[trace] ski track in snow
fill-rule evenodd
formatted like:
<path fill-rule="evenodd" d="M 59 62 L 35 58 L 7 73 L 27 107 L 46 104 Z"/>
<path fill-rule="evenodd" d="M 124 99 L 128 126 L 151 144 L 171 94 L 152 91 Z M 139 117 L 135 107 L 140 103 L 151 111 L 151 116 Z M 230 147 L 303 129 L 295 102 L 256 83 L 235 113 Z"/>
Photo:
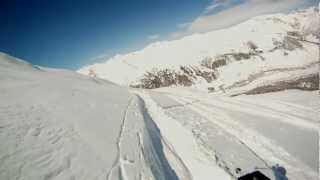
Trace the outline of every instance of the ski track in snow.
<path fill-rule="evenodd" d="M 225 110 L 215 107 L 214 105 L 200 99 L 187 97 L 171 93 L 153 93 L 152 91 L 151 95 L 158 104 L 171 116 L 176 118 L 177 114 L 183 114 L 190 110 L 198 113 L 205 117 L 210 118 L 210 122 L 203 120 L 196 122 L 192 122 L 193 119 L 186 116 L 182 117 L 188 119 L 181 123 L 191 124 L 193 131 L 199 131 L 198 135 L 200 138 L 199 142 L 205 140 L 206 142 L 199 144 L 210 154 L 220 154 L 210 147 L 210 139 L 204 140 L 206 139 L 200 136 L 209 136 L 210 132 L 214 132 L 212 128 L 210 131 L 206 130 L 208 126 L 214 124 L 230 134 L 232 134 L 235 139 L 259 159 L 263 162 L 263 166 L 270 170 L 275 163 L 283 164 L 288 170 L 288 176 L 294 179 L 317 179 L 317 175 L 310 167 L 305 165 L 289 153 L 285 149 L 278 145 L 275 141 L 268 138 L 252 129 L 247 127 L 243 127 L 243 125 L 233 119 L 223 112 Z M 177 102 L 176 104 L 165 100 L 164 96 L 169 97 Z M 224 167 L 228 170 L 231 167 Z M 252 170 L 252 167 L 248 169 L 246 170 Z M 178 109 L 183 111 L 175 111 Z M 315 129 L 315 124 L 312 124 Z M 224 165 L 226 162 L 222 162 Z"/>
<path fill-rule="evenodd" d="M 182 158 L 178 155 L 172 146 L 160 132 L 157 132 L 157 127 L 153 120 L 149 115 L 149 113 L 145 108 L 144 101 L 135 95 L 132 95 L 126 108 L 123 113 L 121 128 L 117 140 L 118 151 L 116 160 L 115 160 L 111 169 L 107 174 L 107 180 L 112 180 L 119 176 L 120 179 L 127 180 L 132 179 L 132 175 L 130 171 L 137 166 L 136 162 L 143 162 L 147 164 L 145 168 L 149 169 L 152 173 L 148 175 L 145 171 L 145 169 L 140 170 L 139 175 L 140 179 L 146 178 L 159 180 L 166 179 L 177 179 L 175 174 L 179 175 L 179 179 L 189 180 L 192 177 L 187 167 L 183 162 Z M 133 102 L 138 103 L 141 109 L 140 110 L 143 115 L 144 127 L 146 129 L 135 129 L 138 125 L 131 119 L 133 114 L 137 115 L 137 110 L 133 106 Z M 134 134 L 136 134 L 137 140 L 137 144 L 139 155 L 134 157 L 130 157 L 130 153 L 136 153 L 131 150 L 126 148 L 133 148 L 128 143 Z"/>
<path fill-rule="evenodd" d="M 171 147 L 176 153 L 179 158 L 177 158 L 183 160 L 182 164 L 187 168 L 185 172 L 186 175 L 185 178 L 179 178 L 181 179 L 208 180 L 214 177 L 220 179 L 229 180 L 231 175 L 223 171 L 224 170 L 214 163 L 206 156 L 200 151 L 200 147 L 197 145 L 194 137 L 192 137 L 192 133 L 187 131 L 186 129 L 173 119 L 165 114 L 165 112 L 161 110 L 162 108 L 157 105 L 148 94 L 144 93 L 138 92 L 139 96 L 143 98 L 146 103 L 147 110 L 152 118 L 157 124 L 164 135 L 163 138 L 166 142 L 167 145 L 169 141 L 170 143 L 169 147 Z"/>
<path fill-rule="evenodd" d="M 214 118 L 210 118 L 217 124 L 225 130 L 230 133 L 231 133 L 244 145 L 260 159 L 264 162 L 271 157 L 276 159 L 269 160 L 266 164 L 268 168 L 271 168 L 271 162 L 277 162 L 283 165 L 290 170 L 289 173 L 294 172 L 297 174 L 293 175 L 302 179 L 306 177 L 299 177 L 305 171 L 306 167 L 302 166 L 299 166 L 299 162 L 291 155 L 284 149 L 280 146 L 279 146 L 271 140 L 262 136 L 258 132 L 249 129 L 243 130 L 245 127 L 227 117 L 223 117 L 216 120 Z M 201 105 L 197 105 L 191 106 L 192 109 L 207 117 L 213 117 L 216 116 L 216 111 L 214 114 L 211 109 L 205 106 Z M 292 168 L 292 164 L 297 165 Z M 219 121 L 223 119 L 226 121 Z M 257 155 L 261 153 L 261 156 Z M 261 157 L 267 157 L 265 159 Z"/>
<path fill-rule="evenodd" d="M 222 137 L 216 137 L 215 133 L 210 133 L 213 132 L 219 131 L 216 126 L 217 124 L 214 125 L 205 118 L 199 118 L 197 114 L 193 113 L 189 113 L 190 109 L 187 108 L 197 103 L 197 104 L 201 101 L 197 100 L 191 100 L 190 102 L 182 101 L 180 100 L 178 105 L 170 105 L 161 108 L 165 109 L 168 114 L 176 119 L 184 119 L 182 123 L 186 126 L 190 125 L 193 133 L 202 150 L 207 156 L 207 158 L 211 159 L 212 161 L 216 161 L 218 165 L 222 167 L 227 173 L 234 177 L 241 175 L 234 172 L 237 167 L 232 164 L 229 164 L 220 157 L 219 152 L 216 151 L 213 146 L 210 145 L 210 138 L 220 138 L 226 140 Z M 242 148 L 242 152 L 245 154 L 251 153 L 262 161 L 259 162 L 252 162 L 252 164 L 258 163 L 259 167 L 268 167 L 267 163 L 252 150 L 243 142 L 239 139 L 234 136 L 231 136 L 225 133 L 224 132 L 224 137 L 233 138 L 232 143 L 238 144 L 232 148 L 236 148 L 238 146 L 238 148 Z M 249 169 L 243 168 L 243 173 L 254 171 L 254 167 L 250 167 Z M 245 148 L 239 146 L 240 144 L 245 145 Z M 233 166 L 231 170 L 230 165 Z M 176 114 L 182 114 L 180 116 Z M 237 139 L 236 141 L 233 140 Z M 246 151 L 249 150 L 250 152 Z"/>
<path fill-rule="evenodd" d="M 126 174 L 125 169 L 123 165 L 125 162 L 122 157 L 121 153 L 121 149 L 122 135 L 125 128 L 126 123 L 127 113 L 131 103 L 132 103 L 133 98 L 132 96 L 129 100 L 127 105 L 124 111 L 122 121 L 121 127 L 118 138 L 117 139 L 117 149 L 118 147 L 117 157 L 114 163 L 113 164 L 112 168 L 110 170 L 107 174 L 107 180 L 111 180 L 111 176 L 114 169 L 119 166 L 120 167 L 121 175 L 123 179 L 124 180 L 129 180 L 129 179 Z"/>

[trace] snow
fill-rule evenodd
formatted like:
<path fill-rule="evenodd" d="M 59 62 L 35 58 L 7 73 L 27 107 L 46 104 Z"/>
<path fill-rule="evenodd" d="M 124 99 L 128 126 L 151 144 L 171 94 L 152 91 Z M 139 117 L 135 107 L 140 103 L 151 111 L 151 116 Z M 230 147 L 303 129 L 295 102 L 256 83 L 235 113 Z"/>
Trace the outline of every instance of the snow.
<path fill-rule="evenodd" d="M 77 70 L 83 74 L 88 74 L 89 69 L 93 69 L 99 77 L 106 79 L 118 84 L 125 85 L 129 85 L 140 79 L 143 74 L 155 68 L 169 68 L 178 70 L 180 66 L 192 65 L 199 66 L 201 60 L 207 57 L 214 57 L 222 54 L 234 52 L 249 52 L 246 42 L 251 41 L 257 45 L 259 49 L 264 52 L 260 55 L 264 57 L 264 60 L 258 57 L 253 57 L 248 60 L 231 62 L 225 66 L 218 69 L 218 79 L 209 84 L 204 81 L 197 81 L 194 87 L 204 90 L 211 86 L 216 88 L 221 87 L 227 88 L 240 81 L 246 80 L 249 76 L 253 76 L 261 72 L 280 70 L 285 73 L 279 74 L 274 78 L 290 77 L 291 73 L 286 74 L 287 71 L 294 71 L 295 68 L 304 68 L 311 74 L 316 73 L 315 69 L 310 67 L 313 64 L 319 64 L 318 60 L 319 48 L 313 44 L 303 43 L 303 49 L 296 49 L 292 51 L 287 51 L 288 55 L 284 55 L 284 50 L 269 51 L 274 48 L 273 39 L 280 40 L 284 38 L 289 31 L 297 31 L 305 34 L 306 29 L 317 20 L 318 14 L 314 8 L 311 8 L 287 14 L 275 14 L 259 16 L 229 28 L 214 31 L 202 34 L 194 34 L 177 40 L 157 42 L 151 44 L 141 50 L 123 55 L 117 55 L 105 61 L 104 63 L 89 65 Z M 246 89 L 252 89 L 258 85 L 252 85 Z M 308 40 L 315 40 L 312 35 Z M 316 28 L 318 24 L 310 26 Z"/>
<path fill-rule="evenodd" d="M 69 72 L 59 71 L 47 72 L 21 61 L 1 55 L 0 77 L 1 83 L 0 87 L 1 93 L 0 112 L 1 126 L 1 158 L 0 175 L 1 179 L 14 179 L 19 177 L 25 179 L 76 178 L 76 179 L 101 178 L 111 166 L 117 153 L 115 142 L 121 125 L 119 120 L 125 107 L 130 94 L 123 89 L 106 82 L 100 84 L 85 77 Z M 108 118 L 107 110 L 113 113 Z M 120 93 L 122 97 L 116 98 Z M 105 94 L 106 91 L 111 95 Z"/>
<path fill-rule="evenodd" d="M 219 179 L 223 179 L 227 180 L 232 178 L 228 174 L 223 171 L 223 169 L 206 157 L 201 152 L 196 144 L 195 140 L 191 133 L 185 129 L 175 120 L 166 115 L 151 98 L 150 96 L 144 93 L 139 93 L 146 103 L 149 111 L 152 118 L 155 119 L 159 127 L 163 134 L 167 139 L 188 168 L 190 172 L 191 177 L 182 179 L 191 179 L 207 180 L 212 179 L 212 177 Z"/>
<path fill-rule="evenodd" d="M 208 179 L 230 180 L 258 169 L 273 180 L 286 179 L 312 180 L 318 179 L 319 167 L 319 122 L 319 92 L 313 91 L 287 90 L 282 92 L 254 95 L 240 95 L 249 90 L 283 81 L 288 81 L 317 74 L 319 70 L 318 47 L 303 42 L 303 48 L 291 51 L 284 55 L 284 50 L 268 51 L 274 48 L 273 39 L 281 40 L 289 30 L 310 33 L 310 22 L 316 24 L 318 15 L 313 8 L 290 13 L 259 16 L 232 27 L 202 34 L 195 34 L 178 40 L 153 43 L 141 50 L 124 55 L 117 55 L 103 63 L 86 66 L 77 71 L 81 74 L 65 70 L 53 69 L 36 66 L 0 52 L 0 179 L 118 179 L 129 180 L 134 179 L 147 180 L 204 180 Z M 216 70 L 219 76 L 215 81 L 208 83 L 203 79 L 198 79 L 192 87 L 173 87 L 150 90 L 131 89 L 122 85 L 129 85 L 153 68 L 171 68 L 176 69 L 183 65 L 198 65 L 203 58 L 234 52 L 249 52 L 247 41 L 252 41 L 262 50 L 264 59 L 255 56 L 245 61 L 232 61 Z M 206 93 L 207 87 L 221 87 L 223 92 Z M 94 72 L 98 77 L 83 76 L 90 71 Z M 307 40 L 316 40 L 314 35 L 308 35 Z M 285 169 L 287 174 L 281 174 L 279 169 Z M 235 94 L 240 96 L 230 97 Z"/>
<path fill-rule="evenodd" d="M 116 179 L 179 179 L 168 161 L 167 156 L 176 162 L 174 166 L 184 171 L 181 160 L 174 159 L 170 152 L 164 152 L 166 147 L 162 142 L 162 137 L 152 119 L 148 119 L 142 101 L 126 89 L 104 80 L 89 77 L 65 70 L 56 70 L 34 66 L 23 61 L 4 54 L 0 54 L 0 143 L 0 179 Z"/>
<path fill-rule="evenodd" d="M 126 180 L 135 179 L 175 180 L 182 179 L 204 180 L 215 178 L 223 180 L 229 180 L 259 169 L 271 179 L 276 180 L 283 177 L 291 179 L 317 179 L 319 166 L 319 122 L 318 115 L 319 99 L 318 92 L 309 92 L 294 90 L 258 95 L 243 95 L 232 97 L 217 93 L 205 93 L 195 88 L 184 88 L 180 87 L 162 88 L 151 91 L 124 88 L 102 79 L 85 76 L 69 71 L 38 67 L 4 54 L 0 54 L 0 146 L 0 179 L 122 179 Z M 286 174 L 279 173 L 281 168 L 286 170 Z"/>
<path fill-rule="evenodd" d="M 233 175 L 238 176 L 235 172 L 236 167 L 241 167 L 242 173 L 251 172 L 257 167 L 263 169 L 265 174 L 272 178 L 276 179 L 277 175 L 273 169 L 278 163 L 287 170 L 287 177 L 290 179 L 318 179 L 319 160 L 319 137 L 318 133 L 319 129 L 318 110 L 319 97 L 316 92 L 291 91 L 287 91 L 262 95 L 230 97 L 193 91 L 187 88 L 163 88 L 156 91 L 149 92 L 152 98 L 162 109 L 168 116 L 179 122 L 191 132 L 204 153 L 208 154 L 207 159 L 218 156 L 223 167 L 227 167 Z"/>

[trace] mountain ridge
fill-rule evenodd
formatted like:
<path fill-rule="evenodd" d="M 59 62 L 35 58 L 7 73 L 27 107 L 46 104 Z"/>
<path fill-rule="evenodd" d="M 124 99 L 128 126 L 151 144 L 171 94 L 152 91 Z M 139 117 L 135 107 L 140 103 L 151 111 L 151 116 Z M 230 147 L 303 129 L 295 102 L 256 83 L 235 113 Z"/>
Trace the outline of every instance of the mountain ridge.
<path fill-rule="evenodd" d="M 310 24 L 318 21 L 319 15 L 317 8 L 313 7 L 286 14 L 275 14 L 258 16 L 237 25 L 228 28 L 201 34 L 196 34 L 177 40 L 152 43 L 140 51 L 137 51 L 123 55 L 117 55 L 102 63 L 86 66 L 78 70 L 79 73 L 86 74 L 90 71 L 100 78 L 107 79 L 118 84 L 123 85 L 137 87 L 143 87 L 142 81 L 150 73 L 156 74 L 162 71 L 174 71 L 175 76 L 183 74 L 185 76 L 181 67 L 188 67 L 192 69 L 198 69 L 193 72 L 197 78 L 187 75 L 192 83 L 190 85 L 202 90 L 208 90 L 208 88 L 218 89 L 222 86 L 229 86 L 233 83 L 250 78 L 249 76 L 260 72 L 280 68 L 289 68 L 304 67 L 311 63 L 315 63 L 318 67 L 318 57 L 319 51 L 317 46 L 300 41 L 298 39 L 306 39 L 310 41 L 317 41 L 316 37 L 306 33 Z M 224 67 L 210 68 L 203 66 L 205 59 L 209 58 L 213 59 L 212 63 L 222 57 L 227 57 Z M 198 70 L 202 71 L 201 73 L 215 73 L 215 79 L 209 82 L 201 75 L 197 75 Z M 165 82 L 154 88 L 174 85 L 185 85 L 176 79 L 174 83 L 169 84 Z M 318 27 L 319 23 L 312 26 Z M 316 73 L 313 69 L 311 73 Z"/>

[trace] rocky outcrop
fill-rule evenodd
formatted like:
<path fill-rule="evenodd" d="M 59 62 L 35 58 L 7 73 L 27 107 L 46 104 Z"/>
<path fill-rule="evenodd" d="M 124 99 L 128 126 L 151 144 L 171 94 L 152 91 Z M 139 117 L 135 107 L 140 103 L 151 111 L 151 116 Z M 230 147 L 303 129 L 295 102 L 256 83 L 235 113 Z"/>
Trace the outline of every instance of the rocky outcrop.
<path fill-rule="evenodd" d="M 208 83 L 213 81 L 216 77 L 215 71 L 210 69 L 193 66 L 179 66 L 181 67 L 177 70 L 167 68 L 163 69 L 158 69 L 154 68 L 152 71 L 148 72 L 147 71 L 139 81 L 135 83 L 130 85 L 131 87 L 138 88 L 154 89 L 155 88 L 166 87 L 174 85 L 189 86 L 193 85 L 196 81 L 200 79 L 204 79 Z"/>
<path fill-rule="evenodd" d="M 289 89 L 293 89 L 306 90 L 310 91 L 319 90 L 319 74 L 313 74 L 306 77 L 302 77 L 300 78 L 287 81 L 280 81 L 273 84 L 257 87 L 242 94 L 252 95 L 250 94 L 260 94 L 264 93 L 280 91 Z"/>

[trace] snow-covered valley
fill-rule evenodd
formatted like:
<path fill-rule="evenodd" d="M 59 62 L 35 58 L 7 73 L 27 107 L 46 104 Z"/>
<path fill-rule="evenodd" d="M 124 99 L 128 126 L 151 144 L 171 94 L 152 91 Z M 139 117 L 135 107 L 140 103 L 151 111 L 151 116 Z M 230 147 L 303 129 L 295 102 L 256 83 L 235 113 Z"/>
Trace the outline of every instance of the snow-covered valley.
<path fill-rule="evenodd" d="M 77 72 L 36 66 L 0 52 L 0 179 L 41 180 L 59 179 L 148 180 L 231 180 L 254 171 L 258 170 L 273 180 L 319 180 L 320 132 L 319 65 L 319 47 L 304 41 L 318 41 L 313 33 L 307 33 L 309 22 L 319 21 L 315 7 L 288 14 L 279 14 L 259 16 L 232 27 L 203 34 L 196 34 L 172 41 L 154 43 L 139 51 L 124 55 L 115 56 L 104 63 L 91 65 L 82 68 Z"/>

